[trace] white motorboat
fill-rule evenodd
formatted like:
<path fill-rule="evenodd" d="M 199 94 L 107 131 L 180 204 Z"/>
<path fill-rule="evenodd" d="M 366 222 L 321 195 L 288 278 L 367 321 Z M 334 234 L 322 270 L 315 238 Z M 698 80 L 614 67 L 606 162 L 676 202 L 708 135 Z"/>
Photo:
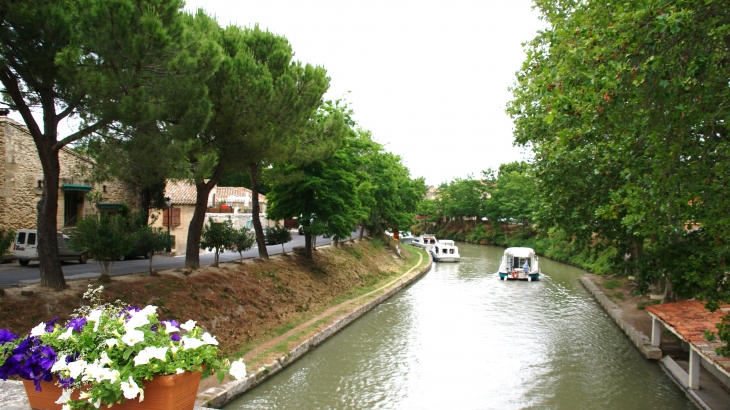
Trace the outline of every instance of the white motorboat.
<path fill-rule="evenodd" d="M 525 280 L 529 281 L 538 280 L 540 276 L 540 272 L 538 262 L 538 257 L 532 248 L 520 247 L 512 247 L 505 250 L 498 272 L 500 280 Z"/>
<path fill-rule="evenodd" d="M 431 250 L 438 242 L 435 236 L 430 234 L 425 234 L 415 238 L 414 238 L 410 245 L 418 247 L 427 251 L 431 251 Z"/>
<path fill-rule="evenodd" d="M 431 253 L 435 262 L 460 262 L 460 256 L 458 251 L 458 247 L 455 245 L 453 240 L 439 240 L 437 244 L 431 249 Z"/>

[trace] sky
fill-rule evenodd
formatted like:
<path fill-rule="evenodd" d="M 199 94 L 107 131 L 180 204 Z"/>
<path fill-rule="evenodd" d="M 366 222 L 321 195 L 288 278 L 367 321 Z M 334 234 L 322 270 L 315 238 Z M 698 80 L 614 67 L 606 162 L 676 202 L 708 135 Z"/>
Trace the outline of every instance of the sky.
<path fill-rule="evenodd" d="M 543 26 L 530 0 L 422 0 L 418 1 L 388 0 L 351 1 L 343 0 L 256 0 L 242 1 L 220 0 L 188 0 L 185 8 L 192 11 L 201 8 L 215 17 L 222 26 L 233 24 L 246 27 L 256 24 L 289 40 L 299 61 L 325 67 L 332 82 L 325 99 L 345 98 L 353 109 L 359 126 L 372 132 L 375 140 L 384 145 L 386 150 L 401 156 L 412 177 L 424 177 L 429 186 L 472 175 L 478 178 L 486 168 L 497 169 L 500 164 L 527 159 L 524 149 L 513 146 L 512 121 L 505 112 L 506 103 L 512 98 L 508 89 L 525 58 L 522 43 L 535 37 L 537 30 Z"/>
<path fill-rule="evenodd" d="M 354 111 L 354 118 L 360 127 L 371 131 L 374 139 L 385 146 L 386 150 L 401 156 L 412 177 L 424 177 L 427 185 L 434 186 L 471 175 L 477 178 L 488 168 L 497 169 L 502 164 L 529 158 L 529 151 L 513 146 L 512 121 L 504 111 L 512 93 L 508 91 L 525 57 L 521 44 L 533 38 L 543 25 L 529 0 L 371 0 L 367 1 L 329 0 L 188 0 L 185 8 L 191 12 L 200 8 L 216 18 L 221 26 L 233 24 L 246 27 L 255 25 L 286 37 L 294 49 L 296 60 L 326 68 L 332 84 L 324 99 L 345 99 Z M 70 134 L 78 124 L 71 119 L 59 125 L 60 138 Z M 11 112 L 10 117 L 22 122 L 19 113 Z"/>

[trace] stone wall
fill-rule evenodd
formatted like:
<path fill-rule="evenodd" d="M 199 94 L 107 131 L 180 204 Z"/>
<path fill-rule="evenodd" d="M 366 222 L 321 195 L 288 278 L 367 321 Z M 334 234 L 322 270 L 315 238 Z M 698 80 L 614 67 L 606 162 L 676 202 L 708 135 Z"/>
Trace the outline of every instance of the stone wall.
<path fill-rule="evenodd" d="M 36 228 L 37 224 L 37 213 L 36 206 L 41 197 L 43 173 L 34 142 L 26 127 L 6 117 L 0 117 L 0 153 L 5 154 L 0 162 L 0 229 Z M 60 167 L 60 184 L 91 185 L 93 190 L 101 191 L 103 196 L 102 202 L 126 203 L 134 209 L 138 206 L 135 192 L 120 181 L 94 182 L 89 178 L 95 164 L 93 160 L 64 147 L 59 153 Z M 80 218 L 98 212 L 97 207 L 85 198 L 86 192 L 79 192 L 76 211 Z M 59 198 L 57 218 L 59 231 L 64 227 L 65 198 L 63 190 L 59 186 Z"/>

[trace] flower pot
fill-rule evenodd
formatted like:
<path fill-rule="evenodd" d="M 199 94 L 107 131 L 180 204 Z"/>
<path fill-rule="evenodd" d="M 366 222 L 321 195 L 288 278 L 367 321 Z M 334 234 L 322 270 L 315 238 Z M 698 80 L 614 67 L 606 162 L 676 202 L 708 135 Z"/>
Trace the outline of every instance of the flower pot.
<path fill-rule="evenodd" d="M 155 376 L 152 380 L 144 381 L 144 401 L 140 402 L 138 399 L 126 400 L 121 404 L 116 404 L 112 407 L 116 410 L 189 410 L 193 409 L 202 372 L 186 372 L 179 374 L 164 376 Z M 29 380 L 22 380 L 32 409 L 39 410 L 61 410 L 63 405 L 55 403 L 62 394 L 62 389 L 53 382 L 41 382 L 42 391 L 36 391 L 33 382 Z M 78 391 L 72 395 L 72 399 L 78 400 Z"/>

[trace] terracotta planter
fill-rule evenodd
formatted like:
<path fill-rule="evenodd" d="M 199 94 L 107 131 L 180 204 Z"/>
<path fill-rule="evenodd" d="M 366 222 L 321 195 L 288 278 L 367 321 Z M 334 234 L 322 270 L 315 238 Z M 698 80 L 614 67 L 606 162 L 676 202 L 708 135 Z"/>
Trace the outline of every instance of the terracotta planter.
<path fill-rule="evenodd" d="M 165 376 L 155 376 L 152 380 L 144 382 L 144 401 L 139 403 L 138 399 L 126 400 L 121 404 L 114 404 L 113 409 L 118 410 L 187 410 L 193 409 L 202 372 L 191 372 L 187 371 L 181 374 Z M 53 382 L 41 382 L 42 392 L 37 392 L 32 381 L 22 380 L 32 409 L 39 410 L 61 410 L 63 405 L 54 403 L 62 395 L 62 389 Z M 78 400 L 79 395 L 77 390 L 71 397 Z"/>

